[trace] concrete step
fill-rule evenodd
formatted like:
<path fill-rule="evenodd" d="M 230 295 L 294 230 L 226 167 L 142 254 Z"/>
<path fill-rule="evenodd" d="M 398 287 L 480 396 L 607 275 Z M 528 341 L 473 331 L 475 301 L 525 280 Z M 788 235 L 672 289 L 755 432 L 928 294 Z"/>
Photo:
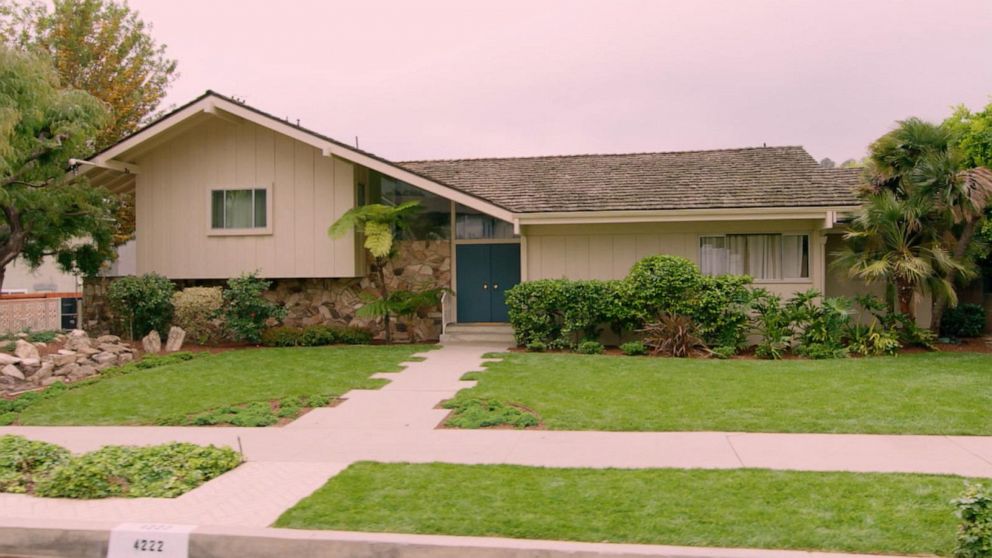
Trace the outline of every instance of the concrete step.
<path fill-rule="evenodd" d="M 512 328 L 506 324 L 450 324 L 445 329 L 445 333 L 441 335 L 440 342 L 444 344 L 453 343 L 481 343 L 505 345 L 508 347 L 516 345 Z"/>

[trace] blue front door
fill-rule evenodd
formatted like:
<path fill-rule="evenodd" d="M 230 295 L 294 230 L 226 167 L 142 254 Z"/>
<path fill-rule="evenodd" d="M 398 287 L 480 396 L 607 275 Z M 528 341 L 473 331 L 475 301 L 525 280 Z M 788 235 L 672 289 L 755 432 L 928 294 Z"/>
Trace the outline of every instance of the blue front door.
<path fill-rule="evenodd" d="M 508 322 L 508 317 L 505 299 L 505 291 L 520 282 L 520 245 L 513 243 L 505 244 L 464 244 L 456 246 L 456 272 L 457 318 L 459 322 Z"/>

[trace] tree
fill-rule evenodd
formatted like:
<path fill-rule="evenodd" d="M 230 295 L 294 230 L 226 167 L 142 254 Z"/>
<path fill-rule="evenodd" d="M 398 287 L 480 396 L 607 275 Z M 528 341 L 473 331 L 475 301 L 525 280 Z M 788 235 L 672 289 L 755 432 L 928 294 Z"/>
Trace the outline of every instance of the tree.
<path fill-rule="evenodd" d="M 894 287 L 900 303 L 900 312 L 909 313 L 913 293 L 928 291 L 934 295 L 931 329 L 938 329 L 945 306 L 956 303 L 954 281 L 974 276 L 974 259 L 969 247 L 984 217 L 985 208 L 992 197 L 992 172 L 984 168 L 970 168 L 958 144 L 959 134 L 955 127 L 946 123 L 938 125 L 912 118 L 899 122 L 897 128 L 873 142 L 866 162 L 861 196 L 864 204 L 847 235 L 849 243 L 840 260 L 840 264 L 850 264 L 850 275 L 870 281 L 883 279 Z"/>
<path fill-rule="evenodd" d="M 836 167 L 836 163 L 832 159 L 828 158 L 824 158 L 819 162 L 819 166 L 826 169 L 832 169 Z"/>
<path fill-rule="evenodd" d="M 0 36 L 9 46 L 42 53 L 50 58 L 63 85 L 88 92 L 108 105 L 111 111 L 111 119 L 97 137 L 96 150 L 109 146 L 154 117 L 167 89 L 176 77 L 176 62 L 165 55 L 166 46 L 157 43 L 150 35 L 151 27 L 125 4 L 110 0 L 55 0 L 50 11 L 46 5 L 36 0 L 19 3 L 15 0 L 0 0 Z"/>
<path fill-rule="evenodd" d="M 352 208 L 340 217 L 328 230 L 328 234 L 333 237 L 340 237 L 352 230 L 356 230 L 364 235 L 364 247 L 371 257 L 372 271 L 375 275 L 382 303 L 377 313 L 383 316 L 386 342 L 391 344 L 392 338 L 390 319 L 395 310 L 389 302 L 401 302 L 392 298 L 385 277 L 385 269 L 395 252 L 395 232 L 408 226 L 411 220 L 421 209 L 419 202 L 412 201 L 395 206 L 389 206 L 381 204 L 372 204 Z"/>
<path fill-rule="evenodd" d="M 115 255 L 112 243 L 115 203 L 111 195 L 66 172 L 68 160 L 92 152 L 96 135 L 106 121 L 106 112 L 101 102 L 82 91 L 60 88 L 57 76 L 48 61 L 35 55 L 20 53 L 0 44 L 0 288 L 6 267 L 20 255 L 32 266 L 38 266 L 45 256 L 54 256 L 62 269 L 67 272 L 94 274 Z"/>

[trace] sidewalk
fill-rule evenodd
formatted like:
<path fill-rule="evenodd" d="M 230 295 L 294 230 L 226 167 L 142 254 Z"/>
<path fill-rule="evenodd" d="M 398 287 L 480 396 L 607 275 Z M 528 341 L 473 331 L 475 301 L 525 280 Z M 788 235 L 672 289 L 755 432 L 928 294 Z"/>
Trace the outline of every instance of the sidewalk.
<path fill-rule="evenodd" d="M 2 427 L 0 434 L 17 434 L 62 445 L 77 453 L 112 444 L 146 445 L 175 441 L 222 445 L 243 449 L 247 464 L 176 499 L 116 499 L 85 501 L 34 498 L 22 495 L 0 494 L 0 523 L 13 518 L 120 521 L 161 521 L 218 526 L 267 527 L 284 511 L 352 462 L 361 460 L 487 464 L 505 463 L 557 467 L 614 467 L 761 468 L 829 471 L 937 473 L 992 478 L 992 437 L 916 436 L 694 432 L 585 432 L 437 429 L 447 412 L 436 405 L 472 383 L 459 380 L 465 372 L 480 369 L 488 352 L 499 351 L 499 347 L 452 345 L 423 354 L 425 361 L 409 363 L 403 372 L 380 375 L 393 381 L 379 390 L 353 390 L 341 405 L 314 410 L 284 428 L 125 427 Z"/>

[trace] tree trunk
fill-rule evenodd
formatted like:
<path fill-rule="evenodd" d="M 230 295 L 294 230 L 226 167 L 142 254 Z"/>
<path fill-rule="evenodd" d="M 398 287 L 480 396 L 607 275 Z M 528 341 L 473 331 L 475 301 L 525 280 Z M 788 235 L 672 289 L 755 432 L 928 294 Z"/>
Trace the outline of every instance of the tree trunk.
<path fill-rule="evenodd" d="M 0 293 L 2 293 L 2 289 L 4 281 L 5 273 L 5 266 L 0 266 Z"/>
<path fill-rule="evenodd" d="M 906 315 L 915 320 L 915 310 L 913 306 L 913 298 L 915 291 L 913 285 L 901 280 L 896 280 L 896 287 L 900 313 Z"/>
<path fill-rule="evenodd" d="M 12 207 L 8 206 L 0 207 L 3 214 L 8 230 L 7 239 L 5 243 L 0 246 L 0 288 L 2 290 L 6 267 L 12 263 L 23 250 L 26 238 L 26 231 L 23 229 L 19 213 Z"/>
<path fill-rule="evenodd" d="M 388 300 L 389 293 L 385 278 L 384 269 L 385 263 L 381 261 L 376 261 L 376 271 L 378 276 L 380 287 L 380 295 L 384 301 Z M 392 344 L 392 337 L 390 325 L 390 312 L 387 310 L 383 316 L 385 332 L 385 340 L 387 344 Z"/>
<path fill-rule="evenodd" d="M 956 242 L 952 254 L 956 260 L 961 260 L 967 252 L 968 247 L 977 231 L 978 220 L 973 220 L 965 223 L 961 233 Z M 947 306 L 947 297 L 942 294 L 936 294 L 932 303 L 932 310 L 930 328 L 934 333 L 939 333 L 942 318 Z M 948 271 L 947 280 L 953 287 L 957 274 L 956 270 L 952 269 Z"/>

